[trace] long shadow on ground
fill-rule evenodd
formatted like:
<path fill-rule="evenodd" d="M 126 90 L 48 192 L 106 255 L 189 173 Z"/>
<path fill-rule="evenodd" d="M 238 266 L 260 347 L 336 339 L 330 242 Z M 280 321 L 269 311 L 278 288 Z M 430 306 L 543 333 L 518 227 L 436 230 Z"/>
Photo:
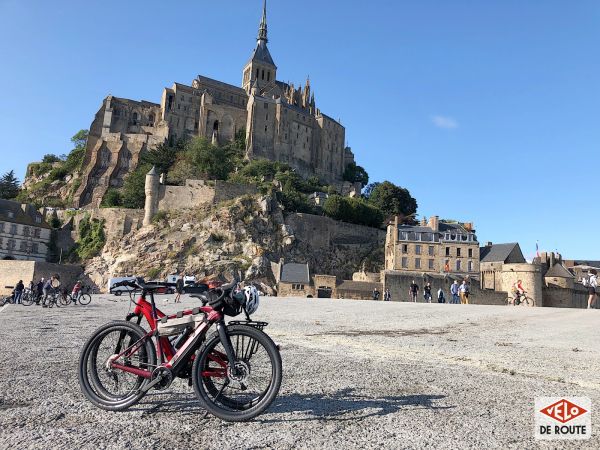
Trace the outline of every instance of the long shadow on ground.
<path fill-rule="evenodd" d="M 286 421 L 336 420 L 340 421 L 361 419 L 376 416 L 383 416 L 397 412 L 408 407 L 419 407 L 427 409 L 447 409 L 454 408 L 454 406 L 436 406 L 436 401 L 444 399 L 445 395 L 426 395 L 390 396 L 375 398 L 355 394 L 353 388 L 345 388 L 331 394 L 298 394 L 284 395 L 277 397 L 266 413 L 271 414 L 279 414 L 292 413 L 304 415 L 303 417 L 280 419 L 273 418 L 257 419 L 262 422 L 267 423 Z M 189 395 L 174 393 L 163 400 L 159 399 L 147 401 L 132 410 L 142 410 L 144 415 L 151 415 L 159 413 L 165 413 L 202 414 L 204 410 L 196 399 Z"/>

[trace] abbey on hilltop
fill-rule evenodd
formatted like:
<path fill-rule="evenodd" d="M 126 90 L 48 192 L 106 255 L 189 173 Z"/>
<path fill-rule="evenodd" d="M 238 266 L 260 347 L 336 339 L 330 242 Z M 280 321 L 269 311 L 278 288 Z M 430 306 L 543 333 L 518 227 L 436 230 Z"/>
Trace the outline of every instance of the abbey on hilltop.
<path fill-rule="evenodd" d="M 245 132 L 247 158 L 264 158 L 287 163 L 305 177 L 316 176 L 324 182 L 332 184 L 341 183 L 345 167 L 355 160 L 352 151 L 345 149 L 345 128 L 337 121 L 323 114 L 316 106 L 315 100 L 308 78 L 304 87 L 277 81 L 277 67 L 268 49 L 266 4 L 265 0 L 255 48 L 243 69 L 241 88 L 200 75 L 192 81 L 191 86 L 176 83 L 170 88 L 164 88 L 160 104 L 143 101 L 136 101 L 110 96 L 106 97 L 91 126 L 87 144 L 82 182 L 74 197 L 77 206 L 91 205 L 97 207 L 108 188 L 121 186 L 125 175 L 137 166 L 140 152 L 171 139 L 203 136 L 219 144 L 232 141 L 238 132 Z"/>

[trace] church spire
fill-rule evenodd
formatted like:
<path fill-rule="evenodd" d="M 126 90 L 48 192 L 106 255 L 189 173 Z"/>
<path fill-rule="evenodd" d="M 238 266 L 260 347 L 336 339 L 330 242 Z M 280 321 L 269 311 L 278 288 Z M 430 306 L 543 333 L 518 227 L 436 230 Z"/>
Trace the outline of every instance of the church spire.
<path fill-rule="evenodd" d="M 264 0 L 263 5 L 263 11 L 262 18 L 260 23 L 258 36 L 257 40 L 260 41 L 264 41 L 264 43 L 268 43 L 267 34 L 267 25 L 266 4 L 266 0 Z"/>

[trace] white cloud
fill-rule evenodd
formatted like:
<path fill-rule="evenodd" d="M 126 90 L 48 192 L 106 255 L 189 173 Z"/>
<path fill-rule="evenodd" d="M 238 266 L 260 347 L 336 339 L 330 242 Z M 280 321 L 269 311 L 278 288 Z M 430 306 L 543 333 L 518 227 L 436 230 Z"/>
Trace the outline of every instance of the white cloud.
<path fill-rule="evenodd" d="M 439 128 L 451 130 L 455 129 L 459 127 L 458 121 L 451 117 L 445 116 L 436 115 L 431 117 L 431 119 L 434 125 Z"/>

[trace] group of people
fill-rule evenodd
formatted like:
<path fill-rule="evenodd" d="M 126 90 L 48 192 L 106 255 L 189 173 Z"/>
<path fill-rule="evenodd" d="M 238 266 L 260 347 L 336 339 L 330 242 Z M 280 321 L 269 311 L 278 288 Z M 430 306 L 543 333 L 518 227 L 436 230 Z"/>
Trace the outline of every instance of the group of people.
<path fill-rule="evenodd" d="M 460 285 L 457 280 L 454 280 L 449 289 L 450 296 L 447 300 L 446 294 L 441 286 L 437 292 L 437 303 L 460 304 L 469 304 L 470 287 L 466 280 L 463 280 Z M 417 283 L 413 280 L 409 288 L 409 302 L 417 302 L 418 294 L 420 289 Z M 423 288 L 423 297 L 426 303 L 431 303 L 433 298 L 432 291 L 432 287 L 430 282 L 427 282 Z"/>
<path fill-rule="evenodd" d="M 383 301 L 391 301 L 391 294 L 389 290 L 389 288 L 387 288 L 384 292 Z M 379 300 L 380 296 L 380 293 L 376 286 L 373 290 L 373 300 Z"/>
<path fill-rule="evenodd" d="M 48 298 L 51 293 L 60 288 L 60 275 L 53 275 L 47 279 L 43 277 L 38 281 L 30 281 L 28 288 L 30 292 L 34 297 L 35 303 L 44 307 L 48 307 Z M 13 293 L 13 299 L 15 304 L 20 304 L 26 290 L 22 279 L 15 285 Z M 75 304 L 77 304 L 77 300 L 82 290 L 83 286 L 80 280 L 78 280 L 73 287 L 71 291 L 71 296 Z"/>

